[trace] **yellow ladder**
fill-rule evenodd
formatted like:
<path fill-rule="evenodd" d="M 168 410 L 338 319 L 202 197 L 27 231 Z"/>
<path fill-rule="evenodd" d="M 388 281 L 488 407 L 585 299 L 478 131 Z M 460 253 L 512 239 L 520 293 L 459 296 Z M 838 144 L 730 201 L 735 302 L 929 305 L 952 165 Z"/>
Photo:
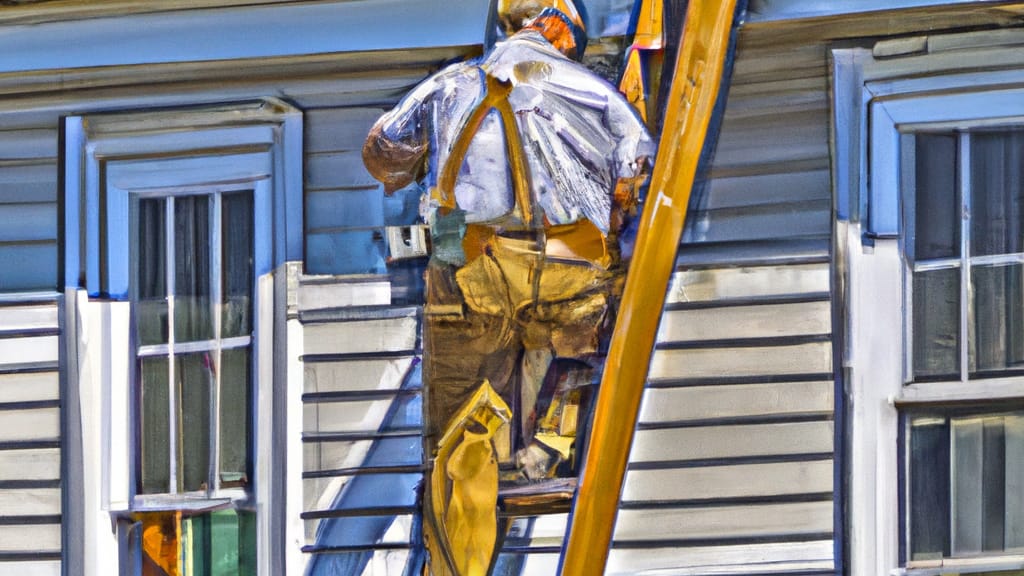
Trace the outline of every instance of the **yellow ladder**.
<path fill-rule="evenodd" d="M 678 241 L 683 228 L 692 186 L 723 76 L 737 0 L 690 0 L 666 108 L 665 121 L 635 249 L 601 383 L 585 463 L 573 510 L 572 521 L 562 563 L 561 576 L 595 576 L 604 572 L 636 421 L 661 312 L 652 302 L 662 302 L 675 264 Z"/>

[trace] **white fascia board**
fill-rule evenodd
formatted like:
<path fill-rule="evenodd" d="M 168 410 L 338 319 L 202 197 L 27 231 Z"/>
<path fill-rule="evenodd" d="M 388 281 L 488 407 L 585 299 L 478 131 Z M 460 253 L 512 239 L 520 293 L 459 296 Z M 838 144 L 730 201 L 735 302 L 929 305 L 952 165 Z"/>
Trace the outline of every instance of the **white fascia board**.
<path fill-rule="evenodd" d="M 480 46 L 488 35 L 490 0 L 460 0 L 457 8 L 445 0 L 348 0 L 341 1 L 178 11 L 0 27 L 0 73 L 110 66 L 296 56 L 357 51 L 414 49 L 447 46 Z"/>
<path fill-rule="evenodd" d="M 873 12 L 917 8 L 975 4 L 997 4 L 1006 0 L 750 0 L 747 18 L 747 23 L 759 23 Z"/>

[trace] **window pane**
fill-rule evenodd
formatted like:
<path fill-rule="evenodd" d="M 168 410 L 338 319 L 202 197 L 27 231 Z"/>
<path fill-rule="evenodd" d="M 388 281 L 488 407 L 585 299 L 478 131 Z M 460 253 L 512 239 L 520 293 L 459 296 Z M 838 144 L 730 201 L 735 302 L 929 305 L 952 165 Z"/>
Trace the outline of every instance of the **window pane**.
<path fill-rule="evenodd" d="M 210 253 L 210 196 L 188 196 L 175 198 L 175 341 L 182 342 L 210 339 L 213 335 L 211 318 L 210 285 L 211 280 Z"/>
<path fill-rule="evenodd" d="M 209 476 L 211 390 L 214 379 L 213 353 L 204 352 L 176 357 L 178 408 L 178 418 L 181 443 L 179 449 L 179 476 L 181 484 L 181 490 L 186 492 L 203 490 L 207 488 Z"/>
<path fill-rule="evenodd" d="M 916 137 L 915 158 L 916 162 L 915 179 L 915 233 L 914 244 L 916 261 L 960 256 L 961 221 L 959 207 L 960 202 L 956 177 L 957 159 L 957 137 L 953 134 L 920 134 Z"/>
<path fill-rule="evenodd" d="M 141 345 L 168 343 L 168 332 L 166 276 L 166 217 L 165 213 L 166 201 L 162 199 L 140 199 L 138 209 L 137 264 L 137 277 L 136 282 L 138 299 L 135 311 L 139 341 Z"/>
<path fill-rule="evenodd" d="M 982 486 L 983 426 L 981 418 L 956 418 L 951 421 L 952 448 L 953 500 L 952 522 L 953 526 L 953 552 L 955 556 L 980 552 L 982 548 Z"/>
<path fill-rule="evenodd" d="M 221 510 L 184 519 L 182 532 L 186 535 L 183 544 L 184 564 L 192 568 L 188 573 L 193 576 L 221 576 L 254 574 L 255 548 L 252 513 L 232 510 Z"/>
<path fill-rule="evenodd" d="M 220 395 L 220 481 L 222 486 L 238 486 L 247 484 L 250 476 L 248 465 L 250 426 L 251 386 L 251 356 L 249 348 L 222 351 Z"/>
<path fill-rule="evenodd" d="M 1018 551 L 1024 548 L 1024 433 L 1024 411 L 1008 414 L 965 414 L 956 412 L 946 415 L 913 417 L 910 424 L 909 486 L 910 560 L 926 560 L 941 557 L 962 557 L 995 552 Z"/>
<path fill-rule="evenodd" d="M 971 134 L 971 252 L 975 255 L 987 255 L 1019 252 L 1024 251 L 1022 220 L 1024 214 L 1024 131 L 1014 130 Z"/>
<path fill-rule="evenodd" d="M 168 382 L 168 362 L 166 358 L 144 358 L 139 360 L 140 394 L 141 411 L 140 420 L 141 455 L 140 462 L 140 492 L 144 494 L 166 493 L 170 492 L 169 479 L 170 465 L 169 452 L 171 443 L 169 436 L 169 420 L 170 416 Z"/>
<path fill-rule="evenodd" d="M 953 268 L 915 273 L 913 277 L 913 362 L 915 379 L 959 379 L 960 359 L 959 355 L 960 321 L 960 269 Z"/>
<path fill-rule="evenodd" d="M 922 417 L 913 419 L 911 426 L 909 492 L 910 502 L 911 560 L 919 560 L 941 558 L 949 555 L 949 504 L 950 500 L 949 455 L 949 426 L 945 418 Z"/>
<path fill-rule="evenodd" d="M 998 266 L 976 266 L 971 269 L 972 305 L 970 359 L 971 376 L 991 376 L 998 372 L 1024 368 L 1024 288 L 1021 283 L 1024 276 L 1024 266 L 1017 264 Z"/>
<path fill-rule="evenodd" d="M 253 280 L 253 198 L 251 192 L 224 194 L 222 198 L 223 270 L 223 296 L 224 302 L 222 322 L 222 337 L 229 337 L 245 335 L 252 333 L 251 320 Z"/>

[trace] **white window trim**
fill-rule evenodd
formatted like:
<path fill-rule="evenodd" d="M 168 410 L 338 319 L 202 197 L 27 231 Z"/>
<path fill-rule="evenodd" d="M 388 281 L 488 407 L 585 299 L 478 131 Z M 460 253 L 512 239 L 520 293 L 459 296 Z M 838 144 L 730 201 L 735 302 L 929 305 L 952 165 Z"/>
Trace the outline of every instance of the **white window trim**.
<path fill-rule="evenodd" d="M 253 347 L 254 367 L 253 481 L 257 526 L 257 573 L 266 575 L 282 572 L 291 548 L 282 545 L 301 529 L 296 503 L 284 485 L 300 485 L 301 469 L 273 464 L 286 461 L 286 452 L 300 448 L 299 437 L 286 429 L 286 415 L 292 412 L 286 381 L 290 364 L 284 335 L 286 310 L 286 263 L 302 261 L 302 117 L 299 111 L 276 99 L 177 111 L 138 112 L 69 117 L 64 122 L 64 273 L 69 315 L 76 325 L 68 329 L 68 365 L 72 367 L 69 385 L 79 387 L 81 413 L 69 415 L 80 423 L 81 445 L 68 445 L 69 460 L 82 466 L 81 485 L 67 486 L 69 503 L 80 512 L 64 525 L 67 540 L 81 542 L 85 561 L 78 573 L 95 576 L 118 573 L 118 536 L 110 530 L 112 523 L 129 512 L 167 503 L 135 495 L 134 434 L 132 375 L 137 350 L 130 334 L 129 269 L 129 204 L 131 196 L 164 195 L 184 189 L 253 189 L 256 215 Z M 207 508 L 222 496 L 231 499 L 231 491 L 192 504 Z M 100 247 L 106 243 L 107 262 L 101 262 Z M 100 203 L 105 203 L 106 221 L 101 223 Z M 101 287 L 101 266 L 105 266 L 106 283 Z"/>
<path fill-rule="evenodd" d="M 899 409 L 907 407 L 951 403 L 984 396 L 993 399 L 1024 399 L 1024 378 L 1001 378 L 937 387 L 921 384 L 905 385 L 908 355 L 904 353 L 906 300 L 904 283 L 910 272 L 901 238 L 900 135 L 925 126 L 952 130 L 1021 122 L 1024 112 L 1024 57 L 1018 49 L 997 46 L 963 52 L 943 52 L 938 42 L 930 53 L 891 59 L 875 59 L 867 49 L 832 50 L 834 107 L 833 136 L 837 216 L 836 239 L 837 261 L 847 264 L 840 272 L 846 286 L 846 348 L 843 353 L 850 410 L 848 468 L 849 573 L 853 576 L 899 575 L 929 576 L 952 570 L 1012 569 L 1021 567 L 1021 556 L 1007 555 L 976 560 L 944 559 L 941 567 L 917 561 L 910 567 L 900 566 L 899 551 L 907 536 L 900 533 Z M 977 72 L 982 67 L 991 68 L 995 62 L 1002 69 Z"/>

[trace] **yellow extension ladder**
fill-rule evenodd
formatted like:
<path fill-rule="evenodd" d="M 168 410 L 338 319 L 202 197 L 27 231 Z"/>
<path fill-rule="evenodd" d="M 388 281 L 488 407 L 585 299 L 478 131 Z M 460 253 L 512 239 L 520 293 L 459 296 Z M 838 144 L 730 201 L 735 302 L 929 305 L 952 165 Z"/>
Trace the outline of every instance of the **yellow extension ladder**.
<path fill-rule="evenodd" d="M 738 0 L 689 0 L 656 160 L 631 265 L 601 383 L 589 443 L 562 562 L 561 576 L 595 576 L 604 572 L 638 412 L 662 309 L 650 303 L 663 301 L 676 259 L 676 253 L 698 164 L 721 85 Z M 658 14 L 647 5 L 662 2 L 645 0 L 640 13 Z"/>

